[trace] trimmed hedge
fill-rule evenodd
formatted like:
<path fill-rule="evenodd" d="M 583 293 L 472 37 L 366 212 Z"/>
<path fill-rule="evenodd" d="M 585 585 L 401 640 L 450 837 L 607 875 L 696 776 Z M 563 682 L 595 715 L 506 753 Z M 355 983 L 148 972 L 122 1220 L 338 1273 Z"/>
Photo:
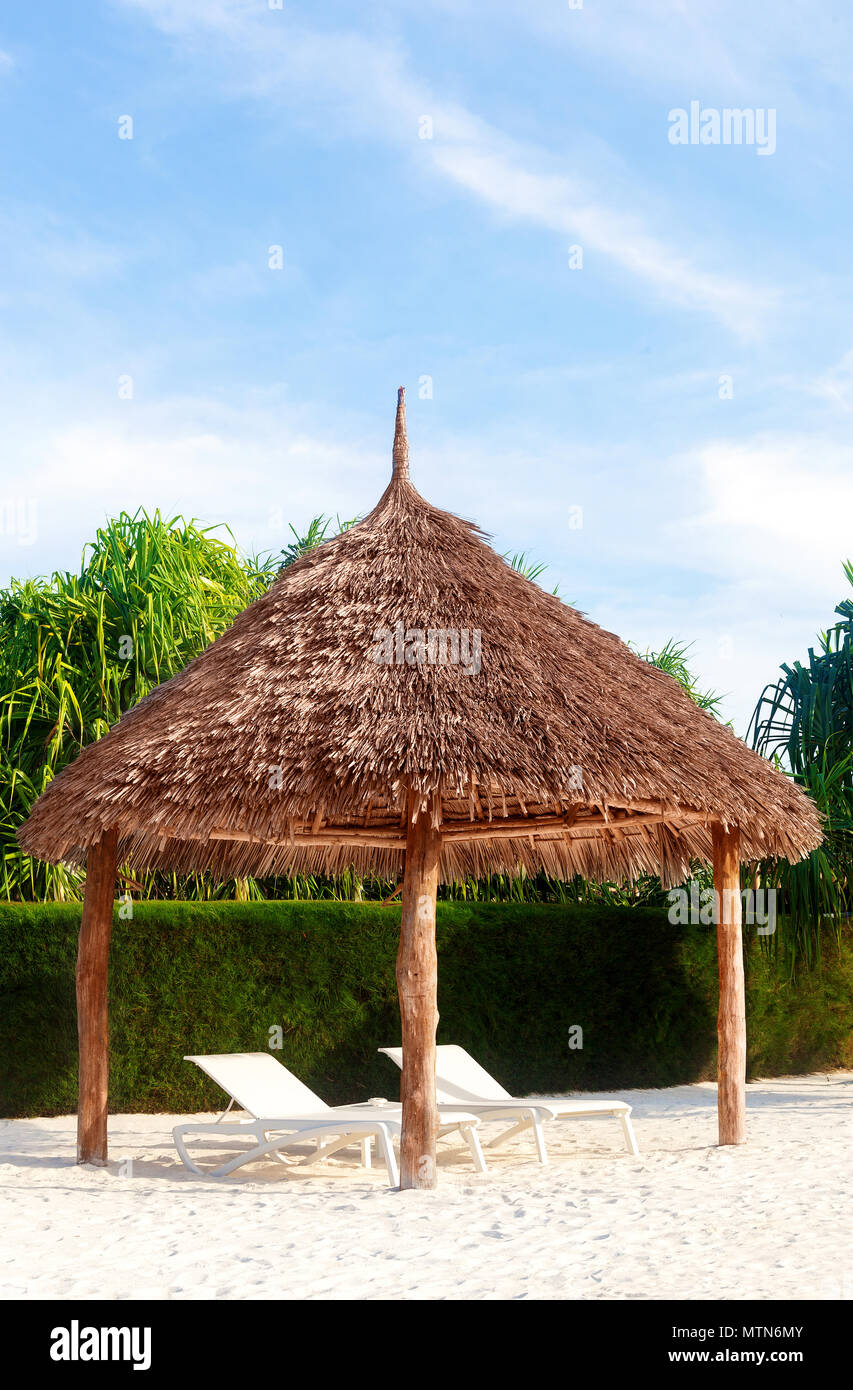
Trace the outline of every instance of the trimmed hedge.
<path fill-rule="evenodd" d="M 400 1041 L 394 974 L 400 907 L 367 903 L 291 902 L 135 902 L 133 922 L 115 920 L 110 975 L 112 1059 L 111 1108 L 115 1111 L 191 1112 L 218 1108 L 222 1093 L 182 1059 L 185 1053 L 265 1050 L 275 1024 L 284 1030 L 280 1059 L 331 1104 L 397 1092 L 396 1070 L 376 1049 Z M 715 1076 L 716 961 L 713 928 L 673 926 L 658 909 L 542 904 L 438 903 L 440 1041 L 461 1043 L 514 1092 L 666 1086 Z M 76 1108 L 75 957 L 80 905 L 0 904 L 0 1115 L 67 1114 Z M 775 1075 L 853 1064 L 853 935 L 825 945 L 822 965 L 788 983 L 753 935 L 746 948 L 750 1074 Z M 583 1050 L 569 1048 L 569 1029 L 583 1027 Z"/>

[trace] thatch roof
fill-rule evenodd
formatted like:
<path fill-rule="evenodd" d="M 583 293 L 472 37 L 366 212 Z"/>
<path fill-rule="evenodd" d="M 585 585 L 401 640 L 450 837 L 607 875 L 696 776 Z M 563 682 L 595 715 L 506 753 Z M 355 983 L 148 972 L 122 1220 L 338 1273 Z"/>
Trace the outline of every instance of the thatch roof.
<path fill-rule="evenodd" d="M 43 859 L 80 863 L 106 827 L 119 827 L 119 862 L 136 869 L 207 870 L 222 877 L 355 868 L 394 878 L 402 870 L 408 785 L 430 798 L 444 835 L 441 870 L 444 880 L 523 866 L 555 875 L 621 879 L 649 870 L 674 883 L 688 876 L 690 859 L 711 857 L 710 820 L 740 827 L 743 859 L 780 855 L 796 861 L 821 842 L 820 817 L 806 795 L 690 700 L 675 680 L 638 659 L 622 641 L 519 574 L 492 550 L 477 527 L 425 502 L 409 480 L 403 392 L 399 393 L 392 480 L 366 519 L 291 566 L 210 648 L 135 706 L 102 740 L 86 748 L 45 790 L 18 836 L 23 849 Z M 461 645 L 455 662 L 452 632 Z"/>

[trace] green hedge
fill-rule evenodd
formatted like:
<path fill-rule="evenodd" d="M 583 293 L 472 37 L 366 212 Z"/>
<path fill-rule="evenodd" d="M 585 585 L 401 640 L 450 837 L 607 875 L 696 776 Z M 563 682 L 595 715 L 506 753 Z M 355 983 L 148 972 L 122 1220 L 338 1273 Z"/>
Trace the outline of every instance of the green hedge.
<path fill-rule="evenodd" d="M 134 920 L 115 921 L 110 982 L 112 1055 L 111 1108 L 118 1111 L 190 1112 L 218 1107 L 220 1094 L 182 1054 L 266 1049 L 272 1025 L 283 1027 L 281 1059 L 331 1104 L 396 1091 L 396 1070 L 375 1049 L 400 1041 L 394 974 L 399 906 L 325 902 L 134 903 Z M 460 1043 L 514 1092 L 665 1086 L 715 1075 L 716 968 L 713 929 L 672 926 L 660 910 L 532 904 L 439 903 L 438 916 L 440 1041 Z M 75 1109 L 76 1053 L 74 970 L 80 906 L 4 904 L 0 906 L 0 1112 L 5 1116 L 67 1113 Z M 787 983 L 753 936 L 747 950 L 750 1074 L 782 1074 L 853 1063 L 853 936 L 825 947 L 821 967 Z M 583 1050 L 569 1049 L 569 1029 L 583 1027 Z"/>

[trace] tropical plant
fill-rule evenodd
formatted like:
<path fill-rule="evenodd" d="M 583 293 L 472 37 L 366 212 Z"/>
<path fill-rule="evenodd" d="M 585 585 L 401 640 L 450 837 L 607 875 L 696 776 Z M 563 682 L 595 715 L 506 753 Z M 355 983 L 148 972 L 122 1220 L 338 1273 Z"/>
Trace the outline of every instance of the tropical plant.
<path fill-rule="evenodd" d="M 659 651 L 648 650 L 641 652 L 634 648 L 641 659 L 676 679 L 696 705 L 719 719 L 722 696 L 718 693 L 710 690 L 704 691 L 700 690 L 696 677 L 689 667 L 687 657 L 694 644 L 680 643 L 670 638 Z"/>
<path fill-rule="evenodd" d="M 79 573 L 55 572 L 50 578 L 11 582 L 0 594 L 0 843 L 3 897 L 75 897 L 79 875 L 29 860 L 18 850 L 14 832 L 50 779 L 88 743 L 97 739 L 149 690 L 174 674 L 216 638 L 270 583 L 278 566 L 240 554 L 226 528 L 224 536 L 177 517 L 168 520 L 142 511 L 109 521 L 85 549 Z"/>
<path fill-rule="evenodd" d="M 508 561 L 511 568 L 528 580 L 537 581 L 547 568 L 546 564 L 530 560 L 525 552 L 518 552 L 511 554 L 507 551 L 502 557 Z M 554 596 L 559 596 L 559 585 L 556 585 L 551 591 Z"/>
<path fill-rule="evenodd" d="M 336 529 L 329 535 L 329 528 L 333 525 L 330 517 L 321 515 L 312 519 L 306 532 L 302 536 L 291 523 L 289 528 L 295 540 L 282 550 L 279 565 L 280 569 L 285 569 L 332 537 L 349 529 L 356 524 L 359 518 L 354 518 L 343 523 L 338 515 L 336 522 Z"/>
<path fill-rule="evenodd" d="M 853 908 L 853 599 L 844 599 L 835 610 L 841 620 L 819 635 L 817 649 L 809 647 L 807 663 L 782 664 L 780 678 L 766 687 L 756 705 L 749 732 L 754 748 L 771 759 L 811 794 L 825 818 L 825 837 L 822 846 L 801 863 L 767 862 L 758 867 L 762 880 L 780 893 L 780 919 L 794 953 L 804 952 L 809 959 L 819 948 L 821 924 L 840 924 Z M 853 585 L 853 563 L 843 565 L 848 581 Z"/>

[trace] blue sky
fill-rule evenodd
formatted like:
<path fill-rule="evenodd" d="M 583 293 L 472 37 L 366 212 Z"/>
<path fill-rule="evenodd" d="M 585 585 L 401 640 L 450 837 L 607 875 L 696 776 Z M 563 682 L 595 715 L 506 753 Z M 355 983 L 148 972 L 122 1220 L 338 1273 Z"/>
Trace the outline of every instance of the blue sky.
<path fill-rule="evenodd" d="M 782 662 L 803 653 L 847 589 L 840 562 L 853 556 L 853 275 L 849 254 L 852 15 L 837 4 L 654 0 L 537 0 L 427 0 L 271 8 L 267 0 L 119 0 L 115 3 L 21 7 L 0 19 L 0 170 L 0 403 L 2 410 L 0 573 L 6 579 L 78 565 L 81 548 L 105 515 L 142 505 L 230 524 L 246 548 L 277 549 L 318 511 L 350 517 L 370 508 L 388 478 L 396 385 L 408 385 L 413 481 L 431 501 L 479 521 L 501 550 L 523 550 L 548 565 L 547 580 L 598 622 L 643 647 L 688 639 L 702 680 L 728 694 L 726 712 L 743 733 L 758 692 Z M 691 105 L 776 112 L 776 146 L 671 143 L 669 112 Z M 118 138 L 128 115 L 133 139 Z"/>

